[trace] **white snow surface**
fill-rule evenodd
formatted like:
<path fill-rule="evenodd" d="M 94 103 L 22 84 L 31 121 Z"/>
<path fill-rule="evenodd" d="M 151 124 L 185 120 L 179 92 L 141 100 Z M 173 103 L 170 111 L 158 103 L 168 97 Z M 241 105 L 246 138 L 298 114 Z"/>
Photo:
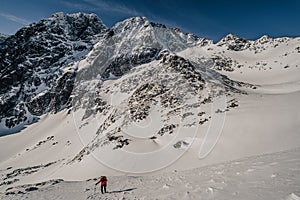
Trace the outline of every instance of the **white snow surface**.
<path fill-rule="evenodd" d="M 290 200 L 300 200 L 300 191 L 299 187 L 300 181 L 300 175 L 299 171 L 300 163 L 300 148 L 292 150 L 264 155 L 249 157 L 229 162 L 207 166 L 191 170 L 169 172 L 144 176 L 136 176 L 128 175 L 108 177 L 107 193 L 101 195 L 100 186 L 94 186 L 98 178 L 81 181 L 58 181 L 58 183 L 51 181 L 45 182 L 38 184 L 25 185 L 7 190 L 12 194 L 4 195 L 0 198 L 4 200 L 39 199 L 61 199 L 65 200 L 72 199 L 76 200 L 89 199 L 158 199 L 208 199 L 223 200 L 227 199 L 238 200 L 242 199 L 249 200 L 263 200 L 267 199 Z M 31 187 L 37 187 L 35 191 L 25 192 Z"/>

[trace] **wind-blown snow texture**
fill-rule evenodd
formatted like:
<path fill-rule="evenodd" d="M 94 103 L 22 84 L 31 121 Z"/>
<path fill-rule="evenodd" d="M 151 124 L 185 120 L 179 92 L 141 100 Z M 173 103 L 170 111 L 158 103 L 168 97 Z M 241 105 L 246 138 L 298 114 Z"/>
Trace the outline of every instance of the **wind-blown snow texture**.
<path fill-rule="evenodd" d="M 293 200 L 299 200 L 299 184 L 300 176 L 299 172 L 300 162 L 300 150 L 295 150 L 246 158 L 230 162 L 200 168 L 191 170 L 170 172 L 157 175 L 141 176 L 121 176 L 109 177 L 107 194 L 101 194 L 99 187 L 93 186 L 98 179 L 90 179 L 85 181 L 75 182 L 71 182 L 59 180 L 54 180 L 36 184 L 30 184 L 8 189 L 3 199 L 60 199 L 110 199 L 212 199 L 221 200 L 228 199 L 236 200 L 245 199 L 249 200 L 266 199 Z"/>
<path fill-rule="evenodd" d="M 1 37 L 0 42 L 0 152 L 0 193 L 5 199 L 74 198 L 66 195 L 72 193 L 75 199 L 96 199 L 101 194 L 93 192 L 92 181 L 82 181 L 105 174 L 109 175 L 112 193 L 104 195 L 104 199 L 272 199 L 299 199 L 298 181 L 300 137 L 299 133 L 300 109 L 297 105 L 300 97 L 300 38 L 271 38 L 264 36 L 254 41 L 244 39 L 230 34 L 215 44 L 209 40 L 152 22 L 143 17 L 134 17 L 118 23 L 108 29 L 96 15 L 79 13 L 66 15 L 58 12 L 51 17 L 23 28 L 14 35 Z M 69 182 L 60 180 L 79 180 L 82 182 Z M 54 192 L 59 188 L 69 192 Z M 262 157 L 256 156 L 271 153 Z"/>

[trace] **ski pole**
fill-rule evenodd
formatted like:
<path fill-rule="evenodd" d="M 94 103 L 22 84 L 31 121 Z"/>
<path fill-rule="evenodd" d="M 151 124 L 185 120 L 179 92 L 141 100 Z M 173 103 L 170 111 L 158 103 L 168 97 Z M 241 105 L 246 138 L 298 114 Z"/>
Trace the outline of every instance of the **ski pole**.
<path fill-rule="evenodd" d="M 92 199 L 95 199 L 96 186 L 95 184 L 94 187 L 94 191 L 92 197 Z"/>

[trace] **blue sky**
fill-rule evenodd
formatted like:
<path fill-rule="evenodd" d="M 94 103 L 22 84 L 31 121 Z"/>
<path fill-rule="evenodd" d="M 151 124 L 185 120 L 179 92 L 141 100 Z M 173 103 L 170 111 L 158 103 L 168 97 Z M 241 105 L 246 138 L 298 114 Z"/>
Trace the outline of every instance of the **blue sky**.
<path fill-rule="evenodd" d="M 179 27 L 185 32 L 191 32 L 201 37 L 206 37 L 216 41 L 230 33 L 237 34 L 238 36 L 250 39 L 255 39 L 266 34 L 272 37 L 291 36 L 300 36 L 300 0 L 287 0 L 283 1 L 275 0 L 223 0 L 155 0 L 1 0 L 0 5 L 0 33 L 13 34 L 20 28 L 28 24 L 50 16 L 56 12 L 61 12 L 70 13 L 79 12 L 96 13 L 107 26 L 111 27 L 114 23 L 133 16 L 144 16 L 153 21 L 165 24 L 170 27 Z"/>

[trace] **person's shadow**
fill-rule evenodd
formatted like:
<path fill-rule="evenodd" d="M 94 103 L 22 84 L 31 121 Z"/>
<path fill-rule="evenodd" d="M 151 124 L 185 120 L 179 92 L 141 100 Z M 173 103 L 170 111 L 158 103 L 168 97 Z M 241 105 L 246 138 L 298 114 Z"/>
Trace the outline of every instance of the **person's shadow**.
<path fill-rule="evenodd" d="M 128 192 L 136 189 L 138 188 L 128 188 L 130 189 L 119 190 L 107 192 L 110 193 L 117 193 Z"/>

